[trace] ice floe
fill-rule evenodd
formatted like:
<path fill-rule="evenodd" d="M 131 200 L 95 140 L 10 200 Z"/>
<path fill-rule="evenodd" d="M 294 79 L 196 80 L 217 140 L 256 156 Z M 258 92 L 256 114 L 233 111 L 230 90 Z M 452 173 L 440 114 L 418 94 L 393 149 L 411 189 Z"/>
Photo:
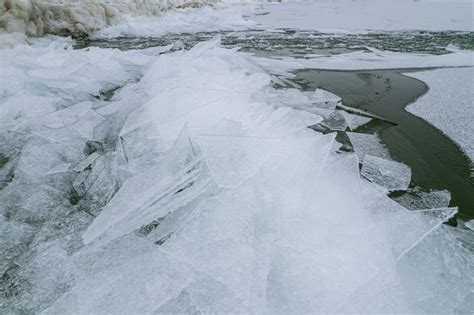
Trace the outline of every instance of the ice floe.
<path fill-rule="evenodd" d="M 409 167 L 401 163 L 365 154 L 361 171 L 361 175 L 363 176 L 372 182 L 390 191 L 393 190 L 406 190 L 410 184 L 411 178 L 411 171 Z"/>

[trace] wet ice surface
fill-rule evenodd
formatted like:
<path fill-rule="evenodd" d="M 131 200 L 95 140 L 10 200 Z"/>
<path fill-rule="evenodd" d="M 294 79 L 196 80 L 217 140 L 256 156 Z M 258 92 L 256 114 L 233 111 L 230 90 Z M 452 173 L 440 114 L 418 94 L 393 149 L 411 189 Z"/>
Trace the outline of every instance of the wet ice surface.
<path fill-rule="evenodd" d="M 387 197 L 379 188 L 360 177 L 359 164 L 377 170 L 371 180 L 390 187 L 407 188 L 409 170 L 392 159 L 376 135 L 353 131 L 370 118 L 340 109 L 340 98 L 321 89 L 308 93 L 289 87 L 274 89 L 281 82 L 260 68 L 249 55 L 222 48 L 218 39 L 200 44 L 190 50 L 175 51 L 179 45 L 128 51 L 94 48 L 73 51 L 68 41 L 46 39 L 31 45 L 0 51 L 1 69 L 6 78 L 0 102 L 2 107 L 0 189 L 1 250 L 5 253 L 0 262 L 2 276 L 0 309 L 6 313 L 101 313 L 232 312 L 239 313 L 380 312 L 469 312 L 473 281 L 472 253 L 442 224 L 457 212 L 442 201 L 435 207 L 421 207 L 422 211 L 411 211 Z M 334 151 L 336 132 L 346 132 L 354 152 Z M 306 128 L 319 124 L 325 127 L 325 135 Z M 102 96 L 118 87 L 113 97 Z M 394 170 L 403 170 L 404 176 L 394 176 Z"/>

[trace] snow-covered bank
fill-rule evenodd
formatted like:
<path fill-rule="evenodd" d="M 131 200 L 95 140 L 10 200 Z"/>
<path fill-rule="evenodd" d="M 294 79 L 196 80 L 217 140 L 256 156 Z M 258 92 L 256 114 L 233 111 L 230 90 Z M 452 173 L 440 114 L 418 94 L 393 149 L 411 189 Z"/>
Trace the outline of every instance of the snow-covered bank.
<path fill-rule="evenodd" d="M 382 30 L 386 31 L 401 30 L 423 30 L 438 31 L 455 30 L 474 31 L 472 20 L 473 15 L 473 2 L 469 0 L 425 0 L 421 1 L 407 0 L 346 0 L 328 1 L 320 0 L 316 1 L 308 0 L 289 0 L 279 4 L 265 4 L 252 19 L 266 28 L 288 28 L 304 30 L 316 30 L 329 33 L 338 32 L 364 32 L 368 30 Z"/>
<path fill-rule="evenodd" d="M 0 31 L 24 33 L 28 35 L 39 36 L 47 34 L 61 35 L 65 34 L 80 35 L 90 35 L 95 32 L 110 26 L 118 24 L 122 25 L 120 29 L 123 33 L 124 27 L 132 31 L 142 32 L 147 29 L 154 29 L 154 35 L 163 33 L 162 26 L 167 30 L 179 27 L 173 31 L 182 31 L 178 25 L 189 25 L 187 30 L 191 30 L 190 24 L 206 19 L 210 21 L 216 19 L 229 26 L 246 25 L 245 21 L 237 14 L 232 15 L 221 12 L 225 16 L 221 17 L 210 8 L 196 10 L 190 18 L 188 10 L 177 10 L 174 16 L 163 21 L 159 20 L 164 11 L 175 9 L 195 8 L 222 3 L 242 3 L 247 1 L 205 0 L 111 0 L 82 0 L 78 1 L 70 0 L 63 1 L 57 0 L 7 0 L 0 2 Z M 195 24 L 206 27 L 204 23 Z M 143 29 L 136 30 L 137 26 Z M 185 19 L 188 23 L 181 20 Z"/>
<path fill-rule="evenodd" d="M 307 128 L 333 113 L 338 98 L 325 92 L 304 93 L 294 89 L 276 91 L 271 84 L 271 77 L 246 54 L 220 47 L 218 39 L 200 44 L 189 51 L 169 52 L 173 46 L 126 52 L 94 48 L 73 51 L 67 41 L 43 39 L 32 45 L 0 50 L 1 92 L 1 150 L 2 158 L 0 198 L 2 245 L 1 271 L 7 281 L 0 284 L 7 294 L 0 306 L 5 312 L 86 313 L 156 313 L 203 312 L 266 313 L 403 312 L 422 313 L 468 311 L 473 286 L 472 253 L 464 249 L 441 224 L 457 212 L 451 208 L 410 211 L 395 203 L 373 185 L 360 178 L 357 154 L 336 152 L 334 134 L 323 135 Z M 110 100 L 106 100 L 103 92 L 122 86 Z M 322 114 L 309 113 L 309 107 Z"/>
<path fill-rule="evenodd" d="M 429 87 L 429 92 L 405 108 L 411 113 L 424 119 L 439 129 L 459 145 L 469 158 L 474 162 L 474 67 L 468 67 L 466 68 L 438 69 L 430 71 L 405 73 L 405 75 L 416 78 L 426 83 Z"/>

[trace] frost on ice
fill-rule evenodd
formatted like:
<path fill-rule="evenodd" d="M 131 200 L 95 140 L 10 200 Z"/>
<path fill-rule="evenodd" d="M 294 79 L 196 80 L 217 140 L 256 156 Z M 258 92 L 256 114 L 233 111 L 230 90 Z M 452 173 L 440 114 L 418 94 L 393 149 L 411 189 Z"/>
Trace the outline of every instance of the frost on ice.
<path fill-rule="evenodd" d="M 221 48 L 218 39 L 196 45 L 192 50 L 162 54 L 166 48 L 124 52 L 108 49 L 71 50 L 67 41 L 43 39 L 32 45 L 0 50 L 1 70 L 6 79 L 2 85 L 0 139 L 1 159 L 0 222 L 1 270 L 2 312 L 87 313 L 163 313 L 170 312 L 233 313 L 390 312 L 454 312 L 468 309 L 472 285 L 472 253 L 464 249 L 442 224 L 456 213 L 456 208 L 428 209 L 413 212 L 393 201 L 371 183 L 360 178 L 358 161 L 363 161 L 367 177 L 389 187 L 406 188 L 408 170 L 391 160 L 376 136 L 348 132 L 356 153 L 334 153 L 335 133 L 321 134 L 306 127 L 329 120 L 339 100 L 328 94 L 275 90 L 271 85 L 272 78 L 244 54 Z M 110 101 L 101 100 L 100 94 L 120 86 Z M 399 178 L 393 173 L 401 168 L 406 176 Z M 348 116 L 339 113 L 346 130 Z"/>

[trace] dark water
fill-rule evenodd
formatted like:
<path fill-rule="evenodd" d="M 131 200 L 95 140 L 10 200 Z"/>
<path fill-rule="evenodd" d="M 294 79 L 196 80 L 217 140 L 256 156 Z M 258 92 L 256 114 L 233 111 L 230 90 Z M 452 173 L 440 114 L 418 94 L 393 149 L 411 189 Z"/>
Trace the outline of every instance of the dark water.
<path fill-rule="evenodd" d="M 426 190 L 432 189 L 437 190 L 447 189 L 452 194 L 451 206 L 459 206 L 459 217 L 465 219 L 474 219 L 474 184 L 470 172 L 470 160 L 455 143 L 430 124 L 404 110 L 405 106 L 409 104 L 426 92 L 428 88 L 423 82 L 400 74 L 400 70 L 368 71 L 339 71 L 301 70 L 296 73 L 295 81 L 306 90 L 313 90 L 319 87 L 330 91 L 341 97 L 346 105 L 366 110 L 384 117 L 397 125 L 374 121 L 356 131 L 371 133 L 377 131 L 393 158 L 410 166 L 412 170 L 412 181 L 411 186 L 418 186 Z"/>

